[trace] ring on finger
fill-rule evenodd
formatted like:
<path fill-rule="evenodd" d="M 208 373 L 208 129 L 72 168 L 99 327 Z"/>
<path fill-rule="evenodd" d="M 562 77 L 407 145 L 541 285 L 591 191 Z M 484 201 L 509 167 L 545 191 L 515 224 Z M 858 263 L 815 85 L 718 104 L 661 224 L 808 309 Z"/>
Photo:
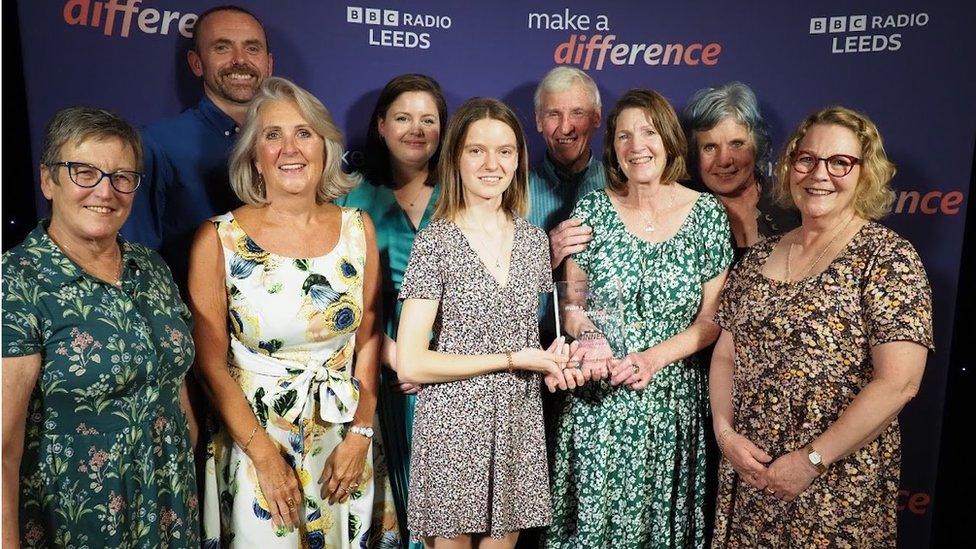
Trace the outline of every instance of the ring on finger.
<path fill-rule="evenodd" d="M 632 366 L 633 373 L 634 375 L 638 375 L 640 373 L 640 369 L 639 365 L 635 363 L 635 364 L 630 365 Z"/>
<path fill-rule="evenodd" d="M 773 495 L 775 495 L 775 490 L 774 490 L 770 488 L 766 488 L 765 490 L 768 494 Z"/>

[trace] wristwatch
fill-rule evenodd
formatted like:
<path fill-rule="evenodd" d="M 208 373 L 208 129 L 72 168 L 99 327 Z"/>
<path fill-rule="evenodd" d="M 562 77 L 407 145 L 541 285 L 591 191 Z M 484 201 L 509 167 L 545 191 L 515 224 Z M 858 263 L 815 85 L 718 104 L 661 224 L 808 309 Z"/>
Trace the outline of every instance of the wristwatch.
<path fill-rule="evenodd" d="M 374 431 L 372 427 L 366 426 L 361 426 L 353 425 L 348 429 L 353 433 L 358 434 L 367 438 L 372 439 L 374 435 Z"/>
<path fill-rule="evenodd" d="M 827 471 L 827 466 L 823 462 L 822 455 L 813 448 L 812 444 L 808 444 L 806 447 L 807 455 L 809 461 L 816 469 L 819 475 L 821 475 Z"/>

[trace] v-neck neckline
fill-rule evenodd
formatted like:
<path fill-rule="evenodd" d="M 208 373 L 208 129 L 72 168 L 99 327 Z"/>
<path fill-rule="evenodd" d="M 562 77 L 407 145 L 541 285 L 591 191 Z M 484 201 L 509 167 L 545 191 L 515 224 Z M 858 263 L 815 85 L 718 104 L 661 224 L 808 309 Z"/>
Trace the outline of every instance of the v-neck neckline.
<path fill-rule="evenodd" d="M 770 244 L 765 252 L 765 254 L 758 266 L 758 272 L 761 278 L 779 287 L 796 287 L 809 281 L 819 279 L 826 273 L 835 269 L 852 253 L 861 237 L 862 233 L 868 225 L 873 222 L 867 221 L 860 227 L 855 232 L 838 252 L 825 267 L 824 269 L 819 272 L 794 280 L 787 281 L 774 278 L 765 274 L 764 271 L 769 260 L 777 244 L 782 241 L 786 234 L 780 235 L 769 240 Z"/>
<path fill-rule="evenodd" d="M 397 199 L 395 193 L 391 187 L 390 191 L 390 195 L 392 199 L 394 207 L 398 209 L 402 218 L 406 224 L 414 233 L 418 232 L 428 224 L 433 213 L 432 205 L 435 203 L 439 193 L 439 185 L 434 185 L 429 196 L 418 225 L 415 227 L 406 210 L 402 206 Z"/>
<path fill-rule="evenodd" d="M 454 221 L 447 221 L 462 238 L 470 254 L 473 255 L 479 265 L 484 272 L 494 283 L 498 289 L 507 289 L 512 281 L 512 274 L 514 263 L 515 250 L 519 228 L 518 217 L 513 217 L 512 247 L 511 248 L 508 268 L 506 272 L 506 277 L 505 284 L 501 283 L 474 248 L 468 238 L 460 228 Z"/>

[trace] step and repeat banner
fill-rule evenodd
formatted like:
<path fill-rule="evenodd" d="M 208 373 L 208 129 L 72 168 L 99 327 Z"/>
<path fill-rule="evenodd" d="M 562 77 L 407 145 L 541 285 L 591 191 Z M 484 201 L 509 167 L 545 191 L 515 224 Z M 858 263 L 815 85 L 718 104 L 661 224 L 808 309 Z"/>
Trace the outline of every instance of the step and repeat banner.
<path fill-rule="evenodd" d="M 315 93 L 330 109 L 349 139 L 344 163 L 351 171 L 363 162 L 361 150 L 370 112 L 381 87 L 396 74 L 421 71 L 440 81 L 452 108 L 471 96 L 495 96 L 507 102 L 521 117 L 529 134 L 533 161 L 541 157 L 545 146 L 534 130 L 532 95 L 539 78 L 557 63 L 586 70 L 599 84 L 606 113 L 622 92 L 634 86 L 657 89 L 680 110 L 695 90 L 735 80 L 747 83 L 758 93 L 775 149 L 806 114 L 832 103 L 866 111 L 881 129 L 890 158 L 898 165 L 896 211 L 884 221 L 917 246 L 933 283 L 937 351 L 930 358 L 920 394 L 902 413 L 904 444 L 902 487 L 899 497 L 901 547 L 927 547 L 936 478 L 944 391 L 976 128 L 976 84 L 972 78 L 976 5 L 952 2 L 712 2 L 523 2 L 507 0 L 471 4 L 452 1 L 400 2 L 391 0 L 305 1 L 239 1 L 266 25 L 276 75 L 288 77 Z M 222 2 L 162 0 L 23 0 L 19 2 L 31 136 L 5 135 L 7 139 L 30 138 L 37 163 L 44 125 L 57 110 L 74 104 L 111 108 L 138 125 L 175 114 L 199 101 L 202 87 L 187 68 L 185 51 L 198 13 Z M 5 185 L 38 185 L 34 182 L 9 182 Z M 599 155 L 602 135 L 593 144 Z M 38 192 L 40 211 L 47 211 Z"/>

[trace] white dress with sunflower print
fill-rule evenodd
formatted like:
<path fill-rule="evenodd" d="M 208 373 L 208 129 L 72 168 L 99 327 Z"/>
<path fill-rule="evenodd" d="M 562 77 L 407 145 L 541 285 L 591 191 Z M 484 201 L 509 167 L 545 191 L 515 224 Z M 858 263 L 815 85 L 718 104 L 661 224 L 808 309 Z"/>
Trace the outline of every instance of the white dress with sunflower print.
<path fill-rule="evenodd" d="M 323 469 L 328 456 L 341 441 L 356 410 L 359 397 L 358 381 L 352 377 L 355 336 L 362 314 L 366 243 L 362 214 L 358 210 L 343 208 L 340 241 L 324 256 L 299 259 L 281 256 L 263 250 L 242 230 L 230 212 L 212 219 L 224 251 L 231 344 L 228 357 L 230 373 L 240 385 L 259 422 L 279 445 L 287 462 L 295 469 L 303 487 L 304 501 L 299 511 L 303 523 L 295 530 L 274 527 L 252 463 L 220 425 L 212 435 L 207 459 L 204 513 L 204 547 L 323 547 L 336 548 L 381 546 L 397 533 L 395 517 L 384 472 L 373 470 L 373 449 L 369 453 L 362 483 L 345 503 L 331 505 L 320 496 Z"/>

